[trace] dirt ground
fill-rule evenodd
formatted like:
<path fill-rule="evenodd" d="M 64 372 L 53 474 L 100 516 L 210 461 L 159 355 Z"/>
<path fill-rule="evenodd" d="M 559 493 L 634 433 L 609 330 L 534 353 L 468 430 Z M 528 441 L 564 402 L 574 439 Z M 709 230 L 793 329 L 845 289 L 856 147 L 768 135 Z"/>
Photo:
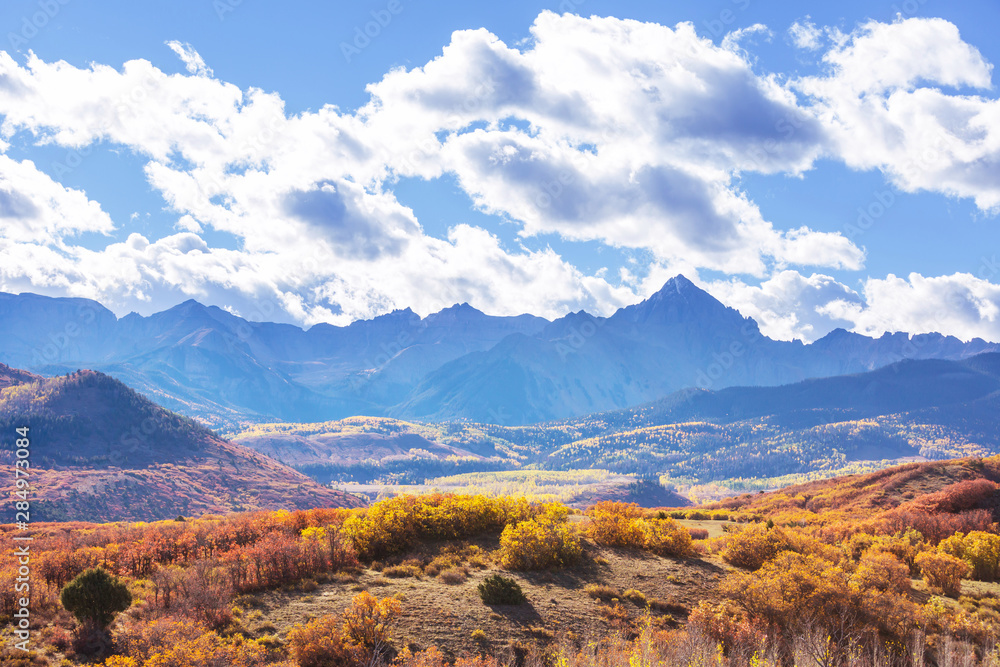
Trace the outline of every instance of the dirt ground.
<path fill-rule="evenodd" d="M 547 642 L 562 634 L 582 641 L 599 639 L 611 631 L 608 621 L 601 615 L 602 604 L 583 589 L 588 584 L 604 584 L 620 592 L 636 588 L 648 598 L 661 602 L 650 613 L 663 621 L 682 620 L 700 600 L 716 600 L 715 588 L 728 567 L 720 561 L 709 559 L 669 559 L 637 551 L 601 547 L 588 543 L 582 560 L 571 568 L 535 573 L 513 573 L 499 570 L 495 564 L 485 569 L 470 569 L 467 582 L 450 585 L 433 576 L 388 578 L 378 571 L 367 568 L 353 580 L 322 583 L 315 591 L 283 590 L 257 595 L 263 617 L 250 624 L 253 628 L 270 623 L 283 638 L 291 626 L 313 617 L 342 612 L 360 590 L 368 590 L 378 597 L 400 597 L 403 611 L 394 635 L 396 647 L 410 646 L 413 650 L 436 646 L 449 655 L 472 654 L 483 650 L 495 653 L 513 646 Z M 487 606 L 481 601 L 476 587 L 484 578 L 499 571 L 519 582 L 529 602 L 518 606 Z M 449 545 L 442 543 L 403 557 L 428 560 Z M 643 614 L 646 608 L 623 598 L 619 602 L 635 620 Z M 477 542 L 486 552 L 497 548 L 496 540 Z M 481 629 L 486 636 L 477 641 L 472 634 Z"/>

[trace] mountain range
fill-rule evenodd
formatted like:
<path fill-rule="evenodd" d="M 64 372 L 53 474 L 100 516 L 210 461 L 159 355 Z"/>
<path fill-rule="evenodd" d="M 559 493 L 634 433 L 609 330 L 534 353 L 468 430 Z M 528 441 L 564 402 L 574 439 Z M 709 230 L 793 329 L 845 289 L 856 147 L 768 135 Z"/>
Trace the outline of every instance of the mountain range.
<path fill-rule="evenodd" d="M 811 344 L 764 337 L 755 321 L 728 307 L 680 275 L 646 300 L 601 318 L 582 311 L 551 321 L 533 316 L 495 317 L 462 303 L 422 318 L 408 309 L 339 327 L 321 323 L 305 330 L 294 325 L 248 321 L 219 308 L 189 301 L 146 318 L 135 313 L 119 318 L 96 301 L 0 293 L 0 362 L 49 377 L 88 367 L 115 377 L 168 408 L 218 427 L 265 421 L 315 422 L 364 415 L 435 421 L 468 420 L 513 426 L 638 406 L 690 387 L 716 390 L 734 386 L 770 386 L 873 370 L 904 359 L 963 359 L 1000 349 L 1000 345 L 977 339 L 968 342 L 938 334 L 887 334 L 875 339 L 839 329 Z"/>
<path fill-rule="evenodd" d="M 513 426 L 471 422 L 427 423 L 364 416 L 313 424 L 257 424 L 231 434 L 233 441 L 285 463 L 320 481 L 389 482 L 441 485 L 458 473 L 476 473 L 480 479 L 504 479 L 503 471 L 532 470 L 571 472 L 598 469 L 650 479 L 665 478 L 686 485 L 720 484 L 729 489 L 764 489 L 802 479 L 878 469 L 897 462 L 1000 454 L 1000 353 L 986 353 L 962 360 L 904 360 L 864 373 L 814 379 L 773 387 L 732 387 L 719 390 L 687 389 L 642 406 L 533 425 Z"/>

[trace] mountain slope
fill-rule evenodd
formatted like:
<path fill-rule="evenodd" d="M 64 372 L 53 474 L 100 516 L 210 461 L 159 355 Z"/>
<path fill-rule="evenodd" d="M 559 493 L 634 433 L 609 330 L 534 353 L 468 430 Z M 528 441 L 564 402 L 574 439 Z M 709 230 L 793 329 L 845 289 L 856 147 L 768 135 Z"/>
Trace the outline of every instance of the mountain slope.
<path fill-rule="evenodd" d="M 788 384 L 811 378 L 869 371 L 905 358 L 963 358 L 986 351 L 1000 351 L 1000 347 L 977 339 L 968 343 L 935 334 L 910 338 L 904 334 L 887 335 L 877 339 L 835 332 L 812 345 L 772 340 L 762 335 L 754 321 L 727 307 L 680 275 L 668 281 L 661 290 L 642 303 L 619 310 L 609 318 L 596 318 L 580 312 L 553 322 L 535 336 L 510 337 L 489 351 L 459 358 L 425 377 L 409 399 L 391 410 L 391 415 L 406 419 L 448 420 L 458 416 L 477 421 L 515 425 L 560 419 L 646 403 L 688 387 L 716 389 L 732 386 L 768 386 Z"/>
<path fill-rule="evenodd" d="M 42 377 L 19 369 L 12 368 L 0 363 L 0 389 L 4 389 L 13 386 L 30 382 L 39 381 L 43 379 Z"/>
<path fill-rule="evenodd" d="M 868 518 L 879 511 L 898 509 L 944 514 L 983 510 L 989 511 L 994 521 L 1000 521 L 1000 456 L 985 458 L 952 459 L 927 463 L 912 463 L 862 475 L 852 475 L 793 485 L 767 494 L 749 494 L 728 499 L 705 507 L 749 511 L 773 516 L 785 512 L 794 512 L 797 520 L 820 519 L 827 513 L 839 520 Z M 980 482 L 973 487 L 970 482 Z"/>
<path fill-rule="evenodd" d="M 491 317 L 463 303 L 422 318 L 407 308 L 344 327 L 319 324 L 305 330 L 286 324 L 247 321 L 224 310 L 190 301 L 146 318 L 133 313 L 119 319 L 97 303 L 79 299 L 52 299 L 30 294 L 0 296 L 0 361 L 50 376 L 90 367 L 122 380 L 167 407 L 217 426 L 235 427 L 249 421 L 325 421 L 359 415 L 442 421 L 467 420 L 513 425 L 568 418 L 644 404 L 685 388 L 720 389 L 733 386 L 775 386 L 815 378 L 870 371 L 907 358 L 963 359 L 985 352 L 1000 352 L 1000 346 L 977 339 L 967 342 L 940 335 L 887 334 L 875 339 L 838 330 L 812 344 L 772 340 L 761 334 L 756 322 L 727 307 L 680 275 L 647 299 L 604 318 L 578 311 L 552 322 L 532 316 Z"/>
<path fill-rule="evenodd" d="M 869 372 L 815 379 L 773 387 L 731 387 L 714 391 L 695 389 L 681 391 L 654 402 L 628 409 L 597 414 L 566 422 L 580 426 L 588 423 L 609 430 L 658 425 L 682 421 L 703 420 L 724 423 L 766 416 L 790 427 L 825 422 L 831 417 L 859 419 L 880 415 L 971 403 L 983 399 L 1000 390 L 1000 353 L 986 353 L 966 360 L 954 361 L 933 359 L 903 360 Z"/>
<path fill-rule="evenodd" d="M 98 521 L 156 519 L 237 510 L 357 505 L 356 500 L 321 486 L 296 471 L 241 446 L 222 440 L 195 422 L 160 408 L 115 379 L 93 371 L 81 371 L 67 376 L 23 382 L 0 391 L 0 433 L 13 433 L 16 428 L 28 427 L 31 441 L 30 458 L 34 518 Z M 12 464 L 13 453 L 7 450 L 0 459 Z"/>
<path fill-rule="evenodd" d="M 567 472 L 592 468 L 651 479 L 666 477 L 673 484 L 688 487 L 710 485 L 697 497 L 721 496 L 733 490 L 774 488 L 807 476 L 820 477 L 879 469 L 898 462 L 1000 454 L 1000 354 L 990 353 L 960 361 L 905 360 L 868 373 L 809 380 L 777 387 L 733 387 L 720 390 L 685 390 L 640 407 L 527 426 L 508 426 L 485 423 L 422 423 L 380 418 L 359 418 L 316 424 L 267 424 L 250 427 L 235 435 L 235 441 L 272 456 L 324 482 L 332 480 L 361 482 L 386 481 L 420 484 L 426 480 L 461 473 L 493 473 L 506 470 L 537 469 Z"/>
<path fill-rule="evenodd" d="M 172 409 L 216 425 L 278 417 L 287 420 L 312 421 L 363 414 L 378 414 L 407 394 L 426 373 L 462 355 L 491 347 L 510 334 L 536 334 L 548 321 L 532 316 L 492 317 L 464 304 L 421 318 L 408 309 L 341 327 L 321 324 L 305 330 L 286 324 L 247 321 L 216 307 L 206 307 L 192 300 L 145 318 L 134 313 L 119 319 L 98 303 L 81 299 L 54 299 L 31 294 L 0 294 L 0 361 L 53 376 L 85 367 L 101 371 L 124 381 Z"/>

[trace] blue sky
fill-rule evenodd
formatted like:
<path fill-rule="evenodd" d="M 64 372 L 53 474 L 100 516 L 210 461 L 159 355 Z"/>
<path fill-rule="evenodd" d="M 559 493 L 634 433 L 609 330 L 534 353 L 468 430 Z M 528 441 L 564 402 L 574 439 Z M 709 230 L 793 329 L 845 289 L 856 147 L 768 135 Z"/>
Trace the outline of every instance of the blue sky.
<path fill-rule="evenodd" d="M 1000 340 L 1000 219 L 1000 131 L 995 72 L 1000 7 L 991 1 L 780 3 L 740 0 L 701 2 L 428 3 L 417 0 L 283 5 L 252 0 L 84 3 L 77 0 L 4 2 L 0 100 L 4 144 L 0 178 L 0 290 L 93 297 L 118 312 L 155 312 L 192 297 L 252 318 L 261 313 L 307 326 L 320 321 L 342 323 L 409 306 L 423 315 L 461 300 L 496 315 L 528 311 L 552 318 L 581 307 L 604 314 L 648 295 L 674 273 L 683 272 L 727 303 L 758 319 L 770 336 L 813 340 L 838 325 L 875 335 L 887 330 L 938 331 Z"/>

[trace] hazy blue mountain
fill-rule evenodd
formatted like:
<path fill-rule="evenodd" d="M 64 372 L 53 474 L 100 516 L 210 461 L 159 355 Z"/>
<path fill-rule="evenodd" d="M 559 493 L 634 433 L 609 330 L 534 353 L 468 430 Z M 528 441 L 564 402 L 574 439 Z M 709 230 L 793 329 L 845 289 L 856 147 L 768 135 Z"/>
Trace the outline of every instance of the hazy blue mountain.
<path fill-rule="evenodd" d="M 906 358 L 959 359 L 1000 348 L 978 339 L 968 343 L 935 334 L 913 337 L 899 333 L 875 339 L 838 330 L 811 345 L 769 339 L 761 334 L 755 321 L 724 305 L 680 275 L 647 300 L 620 310 L 608 318 L 596 318 L 584 313 L 571 314 L 547 326 L 536 336 L 511 337 L 489 351 L 460 358 L 427 375 L 408 400 L 393 408 L 392 415 L 412 419 L 448 419 L 457 415 L 477 421 L 514 424 L 566 418 L 646 403 L 685 388 L 718 389 L 733 386 L 770 386 L 788 384 L 811 378 L 866 372 Z"/>
<path fill-rule="evenodd" d="M 290 421 L 319 421 L 361 414 L 433 420 L 468 419 L 509 425 L 565 418 L 648 403 L 689 387 L 717 390 L 732 386 L 769 386 L 872 370 L 906 358 L 961 359 L 1000 348 L 978 339 L 968 342 L 935 334 L 916 336 L 894 334 L 875 339 L 839 330 L 810 345 L 763 337 L 756 323 L 723 304 L 680 275 L 649 298 L 604 318 L 578 311 L 552 322 L 533 316 L 493 317 L 462 303 L 422 318 L 407 308 L 344 327 L 320 324 L 306 330 L 286 324 L 247 321 L 218 308 L 190 301 L 145 318 L 134 313 L 119 319 L 98 303 L 82 299 L 55 299 L 29 294 L 0 294 L 0 362 L 48 375 L 92 367 L 120 379 L 169 408 L 219 424 L 269 418 Z"/>
<path fill-rule="evenodd" d="M 584 431 L 589 436 L 602 433 L 693 421 L 705 421 L 720 424 L 765 417 L 771 422 L 793 428 L 802 428 L 842 420 L 855 420 L 890 414 L 925 414 L 927 410 L 977 411 L 983 404 L 1000 398 L 1000 353 L 986 353 L 964 360 L 906 359 L 869 372 L 823 378 L 815 378 L 785 385 L 769 387 L 730 387 L 719 390 L 685 389 L 658 400 L 631 408 L 594 414 L 562 421 L 561 425 Z"/>
<path fill-rule="evenodd" d="M 98 303 L 82 299 L 49 298 L 31 294 L 16 295 L 0 294 L 0 360 L 50 376 L 85 368 L 103 371 L 129 384 L 169 408 L 216 423 L 232 423 L 245 419 L 279 418 L 293 422 L 380 413 L 403 397 L 430 371 L 455 358 L 491 347 L 511 334 L 536 334 L 548 321 L 532 316 L 492 317 L 462 303 L 422 319 L 407 308 L 344 327 L 321 324 L 306 330 L 286 324 L 248 322 L 217 307 L 208 307 L 192 300 L 146 318 L 133 313 L 119 319 Z"/>

